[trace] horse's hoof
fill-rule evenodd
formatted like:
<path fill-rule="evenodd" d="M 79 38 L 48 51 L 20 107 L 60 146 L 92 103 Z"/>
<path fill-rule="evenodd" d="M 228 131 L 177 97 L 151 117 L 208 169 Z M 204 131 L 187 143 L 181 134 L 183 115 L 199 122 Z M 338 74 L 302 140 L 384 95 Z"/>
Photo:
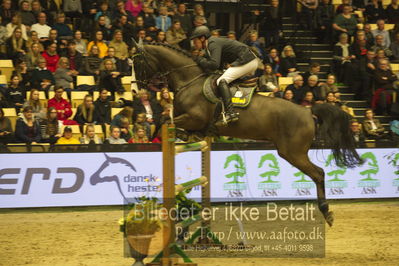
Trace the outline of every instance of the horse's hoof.
<path fill-rule="evenodd" d="M 333 225 L 334 219 L 334 215 L 332 211 L 330 211 L 325 217 L 325 219 L 327 223 L 330 227 Z"/>

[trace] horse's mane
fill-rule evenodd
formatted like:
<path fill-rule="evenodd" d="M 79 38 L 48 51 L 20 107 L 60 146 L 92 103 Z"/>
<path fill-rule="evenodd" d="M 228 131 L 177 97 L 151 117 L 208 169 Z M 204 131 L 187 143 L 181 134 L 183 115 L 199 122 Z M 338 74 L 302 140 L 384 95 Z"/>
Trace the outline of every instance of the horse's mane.
<path fill-rule="evenodd" d="M 159 46 L 171 49 L 193 60 L 194 60 L 193 56 L 187 51 L 177 47 L 173 46 L 169 44 L 163 43 L 152 43 L 148 45 L 150 45 Z"/>

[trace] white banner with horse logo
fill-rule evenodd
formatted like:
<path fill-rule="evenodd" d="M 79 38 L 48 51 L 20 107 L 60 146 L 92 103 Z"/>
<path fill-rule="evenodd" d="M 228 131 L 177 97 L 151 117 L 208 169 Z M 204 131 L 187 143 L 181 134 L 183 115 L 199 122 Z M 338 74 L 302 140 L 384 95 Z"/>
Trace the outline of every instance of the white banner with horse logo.
<path fill-rule="evenodd" d="M 0 208 L 62 206 L 122 205 L 125 198 L 145 196 L 162 198 L 162 154 L 158 152 L 136 152 L 134 153 L 106 153 L 6 154 L 0 154 Z M 258 150 L 254 151 L 213 151 L 211 157 L 211 201 L 231 200 L 248 201 L 256 200 L 316 199 L 315 185 L 311 179 L 279 157 L 276 151 L 268 150 Z M 399 153 L 397 149 L 360 149 L 359 153 L 365 161 L 363 166 L 351 169 L 341 168 L 334 165 L 330 152 L 319 150 L 309 151 L 312 161 L 322 165 L 326 174 L 325 185 L 327 198 L 334 199 L 369 198 L 386 198 L 399 197 Z M 176 182 L 180 183 L 201 177 L 201 156 L 199 152 L 180 153 L 176 158 Z M 200 188 L 195 186 L 189 195 L 194 198 L 200 198 Z"/>

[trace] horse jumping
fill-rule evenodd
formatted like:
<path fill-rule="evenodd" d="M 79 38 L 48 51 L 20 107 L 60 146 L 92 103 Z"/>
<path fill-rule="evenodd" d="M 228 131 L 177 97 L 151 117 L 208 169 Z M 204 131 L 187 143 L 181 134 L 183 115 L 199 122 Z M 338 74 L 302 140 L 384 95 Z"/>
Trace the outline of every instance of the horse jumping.
<path fill-rule="evenodd" d="M 306 108 L 279 98 L 275 98 L 258 95 L 254 95 L 250 104 L 247 108 L 235 108 L 240 116 L 240 120 L 225 127 L 217 127 L 218 135 L 257 140 L 267 140 L 274 143 L 279 155 L 308 176 L 315 182 L 317 189 L 318 205 L 327 223 L 331 226 L 333 222 L 333 214 L 329 209 L 325 194 L 324 170 L 312 163 L 308 156 L 308 152 L 316 136 L 324 141 L 325 147 L 331 148 L 337 164 L 352 167 L 362 162 L 355 148 L 355 144 L 349 127 L 350 121 L 350 116 L 335 106 L 324 104 L 318 104 L 311 108 Z M 202 94 L 202 87 L 207 77 L 203 71 L 186 52 L 163 44 L 137 46 L 138 51 L 134 63 L 137 79 L 142 81 L 148 79 L 156 73 L 167 76 L 170 90 L 174 92 L 174 122 L 176 127 L 195 132 L 205 132 L 213 123 L 216 105 L 209 102 Z"/>

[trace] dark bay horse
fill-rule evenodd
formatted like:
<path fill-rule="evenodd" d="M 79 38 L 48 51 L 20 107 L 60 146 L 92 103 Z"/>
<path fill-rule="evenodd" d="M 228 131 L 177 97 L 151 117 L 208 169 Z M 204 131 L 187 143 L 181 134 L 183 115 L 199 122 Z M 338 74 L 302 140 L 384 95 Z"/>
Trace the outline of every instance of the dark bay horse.
<path fill-rule="evenodd" d="M 333 215 L 326 200 L 325 193 L 324 171 L 309 160 L 308 152 L 316 135 L 323 138 L 323 143 L 332 149 L 336 164 L 353 167 L 362 161 L 356 151 L 353 138 L 349 128 L 350 116 L 338 108 L 328 104 L 318 104 L 311 108 L 306 108 L 283 99 L 254 95 L 249 106 L 245 109 L 237 108 L 236 111 L 240 113 L 240 120 L 225 127 L 217 127 L 219 135 L 248 139 L 273 141 L 280 156 L 311 178 L 315 183 L 317 187 L 318 205 L 325 218 L 326 222 L 331 226 L 333 222 Z M 210 103 L 202 94 L 202 86 L 207 76 L 189 55 L 183 51 L 166 45 L 157 44 L 137 47 L 138 51 L 134 61 L 136 75 L 138 81 L 147 79 L 156 73 L 167 76 L 170 90 L 175 92 L 174 101 L 174 124 L 188 131 L 204 131 L 214 119 L 215 104 Z M 317 117 L 317 127 L 313 117 Z"/>

